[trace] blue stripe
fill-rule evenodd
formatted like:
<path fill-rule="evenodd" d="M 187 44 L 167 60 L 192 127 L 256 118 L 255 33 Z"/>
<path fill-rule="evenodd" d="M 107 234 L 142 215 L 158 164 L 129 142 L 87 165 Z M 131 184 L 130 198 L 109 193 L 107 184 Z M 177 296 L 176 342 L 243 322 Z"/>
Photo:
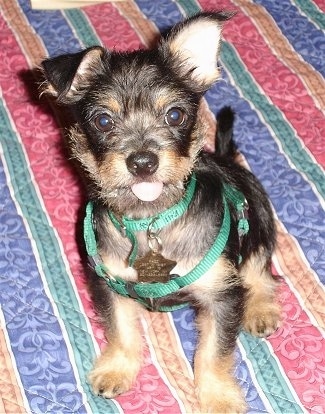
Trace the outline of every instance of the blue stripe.
<path fill-rule="evenodd" d="M 254 0 L 255 3 L 263 6 L 273 18 L 285 37 L 287 38 L 293 48 L 302 56 L 305 61 L 309 63 L 319 72 L 325 77 L 325 67 L 324 63 L 325 59 L 324 32 L 317 27 L 306 17 L 300 14 L 299 9 L 288 0 L 282 0 L 278 2 L 271 0 Z"/>
<path fill-rule="evenodd" d="M 308 16 L 307 17 L 313 21 L 315 25 L 317 25 L 320 29 L 325 30 L 325 13 L 321 11 L 313 1 L 314 0 L 294 0 L 294 3 L 296 3 L 298 8 L 304 13 Z"/>
<path fill-rule="evenodd" d="M 20 6 L 29 22 L 30 26 L 34 29 L 36 33 L 43 41 L 48 53 L 48 56 L 53 57 L 65 53 L 73 53 L 79 51 L 82 47 L 81 43 L 75 36 L 61 11 L 53 10 L 32 10 L 30 4 L 30 0 L 18 0 Z"/>
<path fill-rule="evenodd" d="M 237 89 L 240 85 L 232 85 L 227 73 L 224 69 L 223 78 L 227 82 L 219 82 L 205 94 L 211 110 L 216 114 L 224 105 L 230 105 L 237 115 L 235 125 L 235 138 L 240 151 L 244 154 L 253 172 L 263 184 L 280 219 L 292 236 L 296 237 L 311 266 L 318 274 L 322 282 L 325 283 L 325 265 L 323 254 L 325 247 L 324 235 L 325 231 L 325 213 L 310 183 L 297 171 L 290 166 L 285 155 L 281 152 L 268 127 L 260 118 L 258 114 L 248 101 L 241 97 Z"/>
<path fill-rule="evenodd" d="M 53 298 L 57 305 L 61 317 L 69 337 L 69 341 L 73 350 L 79 373 L 82 386 L 87 396 L 88 403 L 94 413 L 100 412 L 111 413 L 118 411 L 114 401 L 101 398 L 94 395 L 87 381 L 87 374 L 91 370 L 95 354 L 94 346 L 91 335 L 87 332 L 88 328 L 83 311 L 79 309 L 79 304 L 73 287 L 66 272 L 65 265 L 61 257 L 61 252 L 53 230 L 43 211 L 32 183 L 30 179 L 26 161 L 16 135 L 11 129 L 10 123 L 6 116 L 5 111 L 2 107 L 2 117 L 0 125 L 6 125 L 6 139 L 4 143 L 5 155 L 15 193 L 16 198 L 28 223 L 37 246 L 46 279 Z M 35 30 L 42 39 L 50 55 L 57 55 L 57 42 L 52 41 L 56 39 L 65 46 L 59 52 L 73 52 L 80 49 L 80 42 L 74 38 L 73 32 L 60 12 L 32 11 L 27 0 L 20 0 L 21 5 Z M 62 385 L 58 385 L 48 391 L 53 394 L 53 404 L 46 397 L 43 402 L 39 396 L 40 403 L 44 404 L 44 408 L 38 412 L 57 411 L 60 406 L 63 392 L 59 392 Z M 37 400 L 36 395 L 38 391 L 42 396 L 45 392 L 43 377 L 42 389 L 27 389 L 26 393 L 27 397 Z M 56 347 L 53 351 L 53 356 L 49 357 L 48 362 L 62 359 L 60 347 Z M 71 396 L 71 405 L 75 404 L 73 412 L 85 412 L 86 408 L 82 405 L 78 409 Z M 39 364 L 43 365 L 47 359 L 36 358 Z M 24 182 L 23 188 L 18 186 Z"/>
<path fill-rule="evenodd" d="M 183 17 L 178 8 L 175 2 L 168 0 L 153 1 L 143 0 L 135 0 L 135 2 L 140 8 L 142 13 L 147 16 L 149 20 L 150 20 L 154 23 L 161 33 L 165 32 L 167 30 L 172 26 L 181 20 Z"/>
<path fill-rule="evenodd" d="M 0 162 L 0 273 L 0 295 L 1 307 L 6 323 L 6 327 L 22 383 L 31 408 L 34 412 L 41 413 L 47 412 L 51 406 L 53 410 L 58 402 L 62 409 L 75 412 L 86 412 L 82 396 L 77 389 L 76 381 L 60 326 L 54 313 L 50 300 L 46 295 L 32 249 L 31 244 L 22 219 L 18 213 L 7 186 L 2 162 Z M 36 207 L 33 216 L 38 220 L 42 221 L 41 214 Z M 44 389 L 44 381 L 48 385 Z M 32 204 L 31 196 L 28 203 Z M 25 187 L 27 181 L 23 181 Z"/>

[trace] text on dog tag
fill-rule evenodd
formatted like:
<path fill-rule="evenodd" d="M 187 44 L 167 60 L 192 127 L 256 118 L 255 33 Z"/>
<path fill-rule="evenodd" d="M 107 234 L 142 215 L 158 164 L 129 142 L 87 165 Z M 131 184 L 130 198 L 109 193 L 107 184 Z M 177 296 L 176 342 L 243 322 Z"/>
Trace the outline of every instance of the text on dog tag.
<path fill-rule="evenodd" d="M 134 266 L 138 273 L 138 281 L 147 283 L 158 282 L 164 283 L 170 281 L 170 271 L 176 266 L 176 262 L 165 258 L 159 253 L 155 251 L 149 251 L 144 257 L 139 258 L 135 261 Z"/>

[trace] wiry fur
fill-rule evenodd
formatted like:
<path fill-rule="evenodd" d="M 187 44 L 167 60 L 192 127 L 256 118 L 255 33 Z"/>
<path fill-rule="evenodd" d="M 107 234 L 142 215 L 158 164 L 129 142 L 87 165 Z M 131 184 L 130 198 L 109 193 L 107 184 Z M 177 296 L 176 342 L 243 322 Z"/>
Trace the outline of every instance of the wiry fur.
<path fill-rule="evenodd" d="M 190 301 L 197 310 L 197 320 L 200 336 L 194 363 L 195 381 L 202 412 L 242 412 L 245 408 L 243 396 L 232 376 L 233 352 L 238 333 L 242 325 L 252 333 L 262 336 L 269 334 L 278 326 L 279 311 L 275 301 L 275 283 L 270 273 L 270 265 L 275 239 L 272 211 L 263 188 L 254 176 L 234 162 L 236 148 L 232 139 L 234 115 L 229 107 L 219 113 L 215 155 L 202 151 L 204 140 L 204 126 L 197 113 L 202 95 L 219 76 L 217 59 L 222 22 L 231 16 L 224 13 L 202 13 L 175 26 L 155 49 L 123 53 L 109 52 L 100 47 L 93 47 L 79 53 L 54 58 L 42 62 L 47 82 L 47 92 L 72 110 L 76 122 L 70 133 L 71 154 L 77 159 L 86 178 L 89 198 L 94 202 L 94 225 L 100 254 L 111 273 L 132 281 L 137 281 L 137 272 L 127 265 L 132 245 L 112 224 L 107 213 L 108 208 L 119 217 L 123 215 L 135 218 L 153 216 L 178 202 L 183 196 L 190 174 L 194 171 L 196 175 L 197 189 L 188 210 L 179 218 L 161 230 L 162 255 L 178 263 L 173 272 L 183 276 L 198 263 L 210 247 L 219 231 L 223 215 L 222 187 L 225 182 L 240 190 L 248 200 L 250 231 L 241 241 L 238 236 L 236 210 L 231 206 L 231 228 L 228 243 L 222 255 L 206 274 L 192 284 L 171 295 L 153 302 L 153 307 Z M 142 309 L 133 299 L 123 298 L 110 290 L 104 280 L 93 273 L 90 277 L 90 289 L 106 329 L 110 347 L 99 358 L 90 376 L 94 391 L 110 398 L 126 391 L 132 384 L 140 368 L 142 344 L 138 328 L 138 316 Z M 131 185 L 141 181 L 163 182 L 163 192 L 155 201 L 141 201 L 131 190 Z M 180 125 L 168 125 L 166 117 L 170 108 L 179 108 L 185 117 Z M 96 123 L 100 114 L 112 117 L 112 129 L 106 132 L 101 131 Z M 149 251 L 146 235 L 140 231 L 137 235 L 140 258 Z M 134 172 L 132 162 L 135 155 L 146 167 Z M 202 32 L 212 38 L 206 49 L 201 44 Z M 154 161 L 154 167 L 147 161 L 147 157 Z M 238 265 L 239 254 L 243 261 Z"/>

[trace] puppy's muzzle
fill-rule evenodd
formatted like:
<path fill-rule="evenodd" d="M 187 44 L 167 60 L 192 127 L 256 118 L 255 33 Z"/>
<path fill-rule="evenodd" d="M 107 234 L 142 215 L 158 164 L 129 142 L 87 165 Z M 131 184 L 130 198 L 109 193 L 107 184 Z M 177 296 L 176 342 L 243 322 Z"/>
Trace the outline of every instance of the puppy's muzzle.
<path fill-rule="evenodd" d="M 126 160 L 126 164 L 129 171 L 135 176 L 149 176 L 153 174 L 157 170 L 159 165 L 159 161 L 158 156 L 154 153 L 150 151 L 141 151 L 130 154 Z"/>

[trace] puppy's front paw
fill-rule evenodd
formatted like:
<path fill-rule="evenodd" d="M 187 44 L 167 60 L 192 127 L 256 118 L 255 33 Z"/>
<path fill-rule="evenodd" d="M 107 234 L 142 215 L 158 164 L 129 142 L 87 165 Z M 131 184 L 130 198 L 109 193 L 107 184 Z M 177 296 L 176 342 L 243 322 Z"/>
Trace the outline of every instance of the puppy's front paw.
<path fill-rule="evenodd" d="M 122 351 L 111 356 L 103 354 L 97 360 L 93 369 L 89 375 L 89 381 L 95 394 L 103 396 L 105 398 L 113 398 L 129 390 L 134 382 L 140 368 L 140 362 L 138 358 L 133 359 L 127 356 Z"/>
<path fill-rule="evenodd" d="M 241 390 L 237 383 L 235 381 L 230 383 L 222 383 L 218 381 L 207 381 L 206 385 L 201 384 L 202 389 L 198 390 L 198 396 L 202 413 L 227 413 L 242 414 L 246 412 L 247 406 Z"/>
<path fill-rule="evenodd" d="M 259 303 L 254 306 L 250 306 L 247 310 L 245 314 L 244 323 L 244 329 L 253 335 L 260 337 L 266 337 L 270 335 L 279 328 L 280 324 L 280 308 L 277 304 L 273 303 Z"/>

